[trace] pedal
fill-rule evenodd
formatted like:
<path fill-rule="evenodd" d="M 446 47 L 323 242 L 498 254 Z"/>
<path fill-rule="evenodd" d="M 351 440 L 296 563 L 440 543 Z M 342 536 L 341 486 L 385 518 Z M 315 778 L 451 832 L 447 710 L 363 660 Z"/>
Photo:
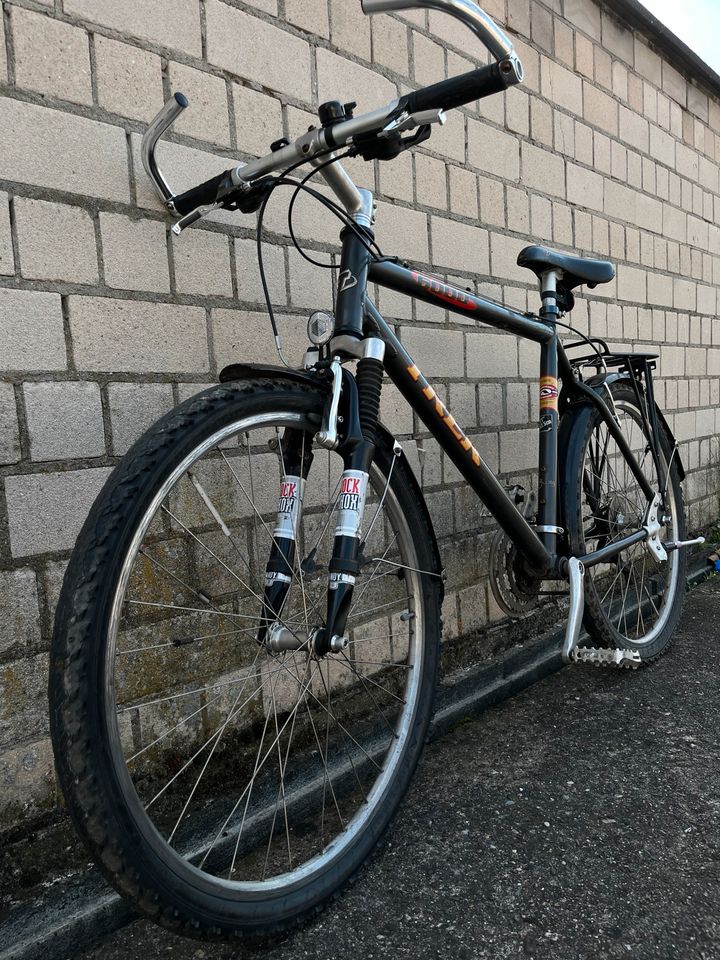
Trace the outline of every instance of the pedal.
<path fill-rule="evenodd" d="M 625 649 L 614 649 L 575 647 L 570 652 L 570 657 L 573 662 L 580 663 L 588 663 L 603 667 L 635 669 L 642 665 L 642 660 L 638 652 Z"/>

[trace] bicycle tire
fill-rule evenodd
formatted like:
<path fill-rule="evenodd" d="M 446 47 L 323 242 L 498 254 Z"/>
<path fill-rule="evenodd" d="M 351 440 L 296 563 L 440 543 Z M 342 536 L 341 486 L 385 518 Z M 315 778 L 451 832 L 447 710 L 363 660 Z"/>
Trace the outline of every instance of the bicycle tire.
<path fill-rule="evenodd" d="M 109 626 L 127 556 L 157 492 L 182 462 L 213 435 L 233 436 L 234 425 L 259 416 L 295 416 L 310 432 L 318 430 L 325 397 L 319 390 L 291 382 L 261 380 L 219 385 L 180 405 L 144 434 L 116 468 L 95 503 L 80 534 L 65 577 L 56 616 L 49 682 L 51 730 L 59 778 L 74 824 L 106 877 L 137 910 L 170 930 L 201 939 L 247 939 L 283 935 L 309 919 L 352 878 L 378 842 L 402 800 L 421 755 L 431 715 L 439 661 L 442 589 L 430 520 L 411 471 L 383 431 L 374 460 L 380 476 L 387 480 L 387 526 L 402 516 L 417 572 L 400 571 L 396 580 L 410 582 L 421 613 L 413 642 L 417 675 L 407 726 L 399 741 L 388 776 L 351 844 L 339 845 L 339 852 L 305 878 L 296 871 L 273 888 L 261 889 L 206 874 L 168 845 L 128 789 L 122 766 L 126 758 L 116 750 L 119 736 L 113 727 L 107 660 Z"/>
<path fill-rule="evenodd" d="M 649 555 L 645 542 L 620 553 L 614 564 L 586 569 L 584 625 L 593 641 L 602 647 L 634 650 L 646 662 L 658 659 L 669 647 L 682 611 L 686 576 L 686 558 L 684 549 L 669 553 L 665 568 Z M 621 455 L 608 436 L 607 427 L 595 407 L 584 406 L 574 418 L 567 447 L 567 464 L 562 486 L 570 554 L 579 556 L 639 528 L 646 502 Z M 628 381 L 616 381 L 610 386 L 614 404 L 621 422 L 631 435 L 629 440 L 654 490 L 659 486 L 634 388 Z M 670 463 L 668 490 L 669 519 L 660 534 L 663 540 L 686 540 L 686 524 L 681 480 L 669 437 L 661 427 L 661 463 L 664 471 Z M 605 446 L 605 463 L 618 465 L 606 468 L 607 484 L 596 472 L 603 459 L 592 452 Z M 664 591 L 649 586 L 666 583 Z M 632 524 L 625 514 L 632 514 Z"/>

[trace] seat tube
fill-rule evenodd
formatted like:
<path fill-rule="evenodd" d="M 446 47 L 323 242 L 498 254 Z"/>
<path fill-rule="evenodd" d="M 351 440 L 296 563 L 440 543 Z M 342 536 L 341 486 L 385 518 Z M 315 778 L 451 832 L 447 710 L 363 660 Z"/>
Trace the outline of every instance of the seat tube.
<path fill-rule="evenodd" d="M 558 379 L 558 337 L 556 329 L 553 338 L 541 344 L 539 390 L 539 464 L 537 533 L 547 550 L 553 555 L 556 551 L 557 536 L 563 532 L 558 525 L 558 496 L 557 485 L 558 463 L 558 426 L 559 422 L 558 401 L 559 396 Z M 546 322 L 553 325 L 558 316 L 557 299 L 557 273 L 552 269 L 541 276 L 541 289 L 542 305 L 540 316 Z"/>
<path fill-rule="evenodd" d="M 363 336 L 364 304 L 370 255 L 366 247 L 353 229 L 346 227 L 341 234 L 342 244 L 340 270 L 338 277 L 335 311 L 336 317 L 335 334 L 351 336 L 361 340 Z M 370 242 L 374 237 L 371 227 L 373 207 L 373 197 L 371 192 L 366 190 L 358 190 L 362 200 L 362 209 L 351 215 L 358 229 L 367 235 Z"/>

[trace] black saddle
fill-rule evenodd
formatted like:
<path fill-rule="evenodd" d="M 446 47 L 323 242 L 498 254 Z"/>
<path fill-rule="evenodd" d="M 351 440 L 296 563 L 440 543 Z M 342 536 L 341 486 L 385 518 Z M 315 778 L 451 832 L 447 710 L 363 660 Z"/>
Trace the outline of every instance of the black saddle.
<path fill-rule="evenodd" d="M 568 291 L 581 284 L 586 284 L 593 289 L 598 284 L 611 281 L 615 275 L 615 269 L 612 263 L 604 260 L 583 258 L 550 249 L 543 246 L 533 245 L 524 248 L 519 254 L 517 260 L 518 265 L 530 269 L 539 277 L 549 269 L 555 268 L 564 271 L 560 285 Z"/>

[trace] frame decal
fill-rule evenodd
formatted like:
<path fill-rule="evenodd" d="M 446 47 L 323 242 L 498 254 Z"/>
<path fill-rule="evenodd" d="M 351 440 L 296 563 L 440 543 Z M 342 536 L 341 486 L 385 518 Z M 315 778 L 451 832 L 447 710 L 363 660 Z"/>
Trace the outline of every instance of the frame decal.
<path fill-rule="evenodd" d="M 548 376 L 544 376 L 540 378 L 540 397 L 539 406 L 540 410 L 558 410 L 558 381 L 556 377 Z"/>
<path fill-rule="evenodd" d="M 409 375 L 420 386 L 422 393 L 428 401 L 434 404 L 435 412 L 461 446 L 463 450 L 470 453 L 470 458 L 477 468 L 481 465 L 481 458 L 479 453 L 440 400 L 435 391 L 426 380 L 417 366 L 413 363 L 406 368 Z"/>
<path fill-rule="evenodd" d="M 445 283 L 434 277 L 423 274 L 412 270 L 412 276 L 422 289 L 436 298 L 444 301 L 454 307 L 473 312 L 477 309 L 476 305 L 465 292 Z"/>

